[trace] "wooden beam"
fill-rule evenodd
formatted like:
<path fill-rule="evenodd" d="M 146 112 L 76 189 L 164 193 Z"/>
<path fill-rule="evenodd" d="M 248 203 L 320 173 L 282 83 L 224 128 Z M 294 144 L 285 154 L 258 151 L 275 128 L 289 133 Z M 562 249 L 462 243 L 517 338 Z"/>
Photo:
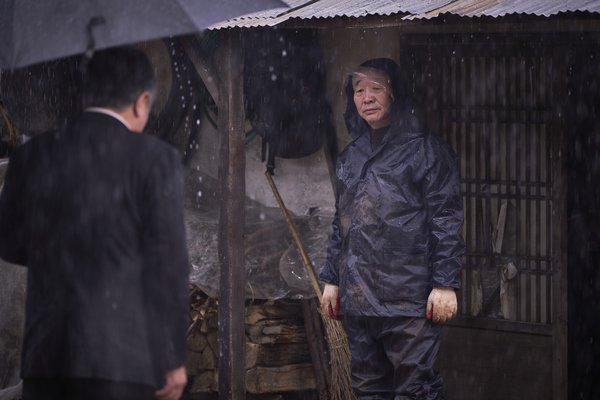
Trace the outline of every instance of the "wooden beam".
<path fill-rule="evenodd" d="M 330 397 L 328 388 L 331 388 L 331 377 L 328 360 L 326 356 L 326 342 L 322 324 L 321 317 L 318 311 L 318 303 L 316 298 L 306 299 L 301 301 L 308 344 L 314 371 L 315 379 L 319 400 L 326 400 Z"/>
<path fill-rule="evenodd" d="M 556 163 L 553 169 L 552 199 L 553 198 L 551 226 L 556 228 L 551 229 L 553 270 L 552 279 L 552 301 L 553 355 L 552 376 L 553 400 L 567 399 L 568 395 L 568 258 L 567 260 L 568 250 L 567 192 L 569 188 L 567 181 L 568 173 L 568 164 L 566 155 L 568 146 L 567 141 L 568 123 L 565 118 L 566 110 L 561 108 L 559 113 L 554 113 L 556 119 L 552 129 L 552 157 Z M 555 65 L 553 66 L 556 76 L 564 76 L 568 74 L 569 65 L 563 56 L 564 52 L 560 48 L 555 50 L 553 57 Z M 552 98 L 561 99 L 567 96 L 568 88 L 565 80 L 556 79 L 556 85 L 549 94 Z"/>
<path fill-rule="evenodd" d="M 220 280 L 218 313 L 219 351 L 218 374 L 219 400 L 245 400 L 245 334 L 244 329 L 245 307 L 245 285 L 246 275 L 244 257 L 244 244 L 243 235 L 245 216 L 244 204 L 245 196 L 245 165 L 243 87 L 243 61 L 240 30 L 223 30 L 222 35 L 222 59 L 220 73 L 222 77 L 219 107 L 220 159 L 219 172 L 222 199 L 219 223 L 219 241 L 218 248 L 220 264 Z"/>
<path fill-rule="evenodd" d="M 219 88 L 221 84 L 220 80 L 213 65 L 210 62 L 199 50 L 198 43 L 194 37 L 190 36 L 183 36 L 181 39 L 181 43 L 184 50 L 187 54 L 189 58 L 208 91 L 216 104 L 219 105 L 220 101 Z"/>

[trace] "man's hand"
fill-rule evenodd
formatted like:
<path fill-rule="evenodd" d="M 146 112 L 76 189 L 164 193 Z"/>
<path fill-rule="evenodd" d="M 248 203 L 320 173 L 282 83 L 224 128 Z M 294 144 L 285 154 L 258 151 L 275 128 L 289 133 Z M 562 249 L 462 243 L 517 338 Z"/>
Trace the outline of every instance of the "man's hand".
<path fill-rule="evenodd" d="M 339 319 L 340 302 L 339 295 L 339 290 L 338 286 L 330 284 L 325 284 L 325 285 L 321 301 L 321 307 L 322 313 L 327 315 L 333 319 Z"/>
<path fill-rule="evenodd" d="M 433 322 L 442 324 L 452 319 L 457 314 L 457 297 L 454 288 L 433 288 L 429 296 L 427 304 L 426 318 L 432 320 Z"/>
<path fill-rule="evenodd" d="M 165 382 L 164 387 L 154 393 L 157 400 L 178 400 L 181 396 L 187 382 L 187 377 L 185 367 L 183 366 L 176 369 L 168 371 L 165 375 Z"/>

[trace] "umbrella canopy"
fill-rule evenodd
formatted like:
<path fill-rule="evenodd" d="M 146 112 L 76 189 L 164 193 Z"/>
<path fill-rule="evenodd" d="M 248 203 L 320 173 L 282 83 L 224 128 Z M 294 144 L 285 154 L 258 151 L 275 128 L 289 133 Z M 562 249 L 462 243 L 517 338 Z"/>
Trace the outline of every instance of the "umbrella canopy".
<path fill-rule="evenodd" d="M 53 0 L 0 0 L 0 69 L 12 69 L 81 53 L 91 48 L 98 49 L 190 33 L 199 31 L 217 22 L 262 10 L 288 6 L 280 0 Z"/>

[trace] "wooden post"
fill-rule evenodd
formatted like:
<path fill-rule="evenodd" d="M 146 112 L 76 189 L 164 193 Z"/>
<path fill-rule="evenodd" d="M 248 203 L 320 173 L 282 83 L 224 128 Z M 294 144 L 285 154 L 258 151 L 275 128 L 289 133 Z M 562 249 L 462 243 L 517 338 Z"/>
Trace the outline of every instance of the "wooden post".
<path fill-rule="evenodd" d="M 243 63 L 240 30 L 223 30 L 223 58 L 221 64 L 221 79 L 219 111 L 220 157 L 219 173 L 222 199 L 219 222 L 219 243 L 218 248 L 220 264 L 220 281 L 218 315 L 219 351 L 218 358 L 219 400 L 245 400 L 245 337 L 244 328 L 245 306 L 245 284 L 246 276 L 244 258 L 244 244 L 243 235 L 245 216 L 244 204 L 245 190 L 244 110 L 243 105 Z"/>
<path fill-rule="evenodd" d="M 319 400 L 327 400 L 329 397 L 329 388 L 331 388 L 331 376 L 329 368 L 329 363 L 326 354 L 326 347 L 325 336 L 320 315 L 318 311 L 318 303 L 316 298 L 306 299 L 301 301 L 304 319 L 305 328 L 309 350 L 314 369 L 315 378 Z"/>
<path fill-rule="evenodd" d="M 187 54 L 198 75 L 200 76 L 206 88 L 216 104 L 220 104 L 220 95 L 219 90 L 221 81 L 214 66 L 209 61 L 204 54 L 200 54 L 198 50 L 198 41 L 188 35 L 181 38 L 181 43 L 183 48 Z"/>
<path fill-rule="evenodd" d="M 553 400 L 567 399 L 568 395 L 568 294 L 567 258 L 568 250 L 567 192 L 569 187 L 567 183 L 567 135 L 568 129 L 565 119 L 565 110 L 561 104 L 554 123 L 552 142 L 552 156 L 554 160 L 552 192 L 553 203 L 552 214 L 552 235 L 553 251 L 552 258 L 553 262 L 552 299 L 552 325 L 553 361 L 552 372 Z M 557 76 L 567 76 L 568 67 L 561 52 L 557 47 L 552 53 L 553 68 Z M 551 98 L 562 98 L 567 92 L 564 82 L 559 79 Z"/>

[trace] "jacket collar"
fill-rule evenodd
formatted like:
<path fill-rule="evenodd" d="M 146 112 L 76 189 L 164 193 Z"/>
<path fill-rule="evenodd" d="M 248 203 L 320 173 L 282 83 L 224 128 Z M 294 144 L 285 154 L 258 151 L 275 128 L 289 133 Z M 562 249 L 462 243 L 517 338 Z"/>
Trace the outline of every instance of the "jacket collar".
<path fill-rule="evenodd" d="M 104 114 L 109 116 L 121 122 L 127 129 L 131 131 L 131 129 L 129 123 L 119 114 L 107 108 L 101 107 L 89 107 L 84 110 L 86 112 L 92 112 Z"/>

